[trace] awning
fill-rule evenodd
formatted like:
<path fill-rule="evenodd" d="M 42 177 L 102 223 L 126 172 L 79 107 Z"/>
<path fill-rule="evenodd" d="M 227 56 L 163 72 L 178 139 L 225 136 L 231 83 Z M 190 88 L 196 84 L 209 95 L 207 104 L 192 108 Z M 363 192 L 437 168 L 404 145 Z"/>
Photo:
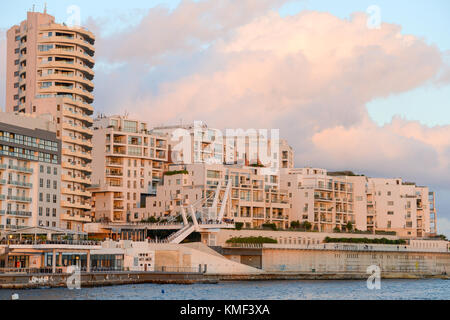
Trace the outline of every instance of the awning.
<path fill-rule="evenodd" d="M 78 235 L 87 236 L 88 234 L 89 233 L 64 229 L 47 227 L 27 227 L 29 228 L 25 228 L 9 232 L 8 235 Z"/>

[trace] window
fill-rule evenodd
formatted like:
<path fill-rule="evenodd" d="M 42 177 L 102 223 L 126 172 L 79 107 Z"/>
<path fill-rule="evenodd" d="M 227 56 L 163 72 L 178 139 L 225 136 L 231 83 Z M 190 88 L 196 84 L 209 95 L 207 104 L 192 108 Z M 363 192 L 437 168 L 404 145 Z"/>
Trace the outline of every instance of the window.
<path fill-rule="evenodd" d="M 57 181 L 55 181 L 57 180 L 53 181 L 53 189 L 56 190 L 57 190 Z"/>
<path fill-rule="evenodd" d="M 53 203 L 56 204 L 57 202 L 57 195 L 53 195 Z"/>
<path fill-rule="evenodd" d="M 388 211 L 387 214 L 390 215 L 394 215 L 394 212 L 392 211 Z"/>
<path fill-rule="evenodd" d="M 44 181 L 41 177 L 40 182 L 40 188 L 43 188 L 44 186 L 44 182 L 42 181 Z"/>
<path fill-rule="evenodd" d="M 388 206 L 394 206 L 394 201 L 388 201 Z"/>
<path fill-rule="evenodd" d="M 124 132 L 128 132 L 135 133 L 137 132 L 137 122 L 133 121 L 124 120 Z"/>
<path fill-rule="evenodd" d="M 54 175 L 57 175 L 58 174 L 58 170 L 56 166 L 54 169 Z"/>
<path fill-rule="evenodd" d="M 43 208 L 41 207 L 39 207 L 39 216 L 42 216 L 43 214 Z"/>

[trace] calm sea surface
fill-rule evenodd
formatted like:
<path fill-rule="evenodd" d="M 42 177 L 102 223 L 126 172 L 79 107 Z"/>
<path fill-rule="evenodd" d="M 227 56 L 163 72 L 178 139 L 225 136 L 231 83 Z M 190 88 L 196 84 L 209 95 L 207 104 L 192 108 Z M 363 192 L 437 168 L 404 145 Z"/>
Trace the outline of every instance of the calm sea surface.
<path fill-rule="evenodd" d="M 280 281 L 258 282 L 228 282 L 217 284 L 178 285 L 166 285 L 148 284 L 93 288 L 87 288 L 79 290 L 57 289 L 11 290 L 0 290 L 0 300 L 9 299 L 13 293 L 18 293 L 21 300 L 121 300 L 125 299 L 136 300 L 264 300 L 325 300 L 329 299 L 336 300 L 344 299 L 349 300 L 374 300 L 431 299 L 450 300 L 450 281 L 444 280 L 430 279 L 432 280 L 381 280 L 381 290 L 368 290 L 365 281 Z"/>

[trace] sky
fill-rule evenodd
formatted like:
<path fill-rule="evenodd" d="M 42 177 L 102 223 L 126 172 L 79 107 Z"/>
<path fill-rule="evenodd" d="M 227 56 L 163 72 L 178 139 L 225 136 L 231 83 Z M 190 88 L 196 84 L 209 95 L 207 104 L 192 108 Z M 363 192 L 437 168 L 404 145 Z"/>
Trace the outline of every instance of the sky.
<path fill-rule="evenodd" d="M 436 191 L 440 233 L 450 234 L 450 83 L 450 0 L 411 1 L 357 0 L 325 0 L 291 1 L 278 0 L 126 1 L 83 1 L 46 0 L 48 11 L 60 22 L 68 21 L 70 7 L 75 4 L 80 10 L 81 23 L 97 35 L 95 109 L 102 113 L 124 113 L 144 117 L 151 124 L 172 123 L 182 121 L 205 120 L 211 127 L 228 128 L 255 126 L 262 128 L 282 128 L 281 135 L 288 139 L 296 151 L 296 165 L 322 167 L 332 170 L 349 169 L 372 176 L 402 177 L 406 180 L 429 186 Z M 35 3 L 35 10 L 43 11 L 44 1 L 17 1 L 0 3 L 0 64 L 4 73 L 4 31 L 22 20 Z M 0 79 L 0 101 L 4 101 L 4 75 Z"/>

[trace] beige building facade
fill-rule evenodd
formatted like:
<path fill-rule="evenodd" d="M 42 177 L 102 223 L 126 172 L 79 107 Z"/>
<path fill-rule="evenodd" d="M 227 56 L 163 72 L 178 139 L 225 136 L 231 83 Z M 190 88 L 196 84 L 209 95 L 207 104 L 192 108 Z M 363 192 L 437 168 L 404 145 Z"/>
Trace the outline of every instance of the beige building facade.
<path fill-rule="evenodd" d="M 60 203 L 61 144 L 56 137 L 56 127 L 50 115 L 38 117 L 19 113 L 0 113 L 0 228 L 1 238 L 9 232 L 29 227 L 43 226 L 56 228 L 60 226 Z"/>
<path fill-rule="evenodd" d="M 55 22 L 55 18 L 47 13 L 28 12 L 26 21 L 7 30 L 7 69 L 6 110 L 10 112 L 21 112 L 31 114 L 51 114 L 57 125 L 56 134 L 58 139 L 62 140 L 61 206 L 61 227 L 81 232 L 84 223 L 91 221 L 90 212 L 90 192 L 86 189 L 91 185 L 92 137 L 93 90 L 95 41 L 95 35 L 83 28 L 73 28 Z"/>
<path fill-rule="evenodd" d="M 249 130 L 235 130 L 227 129 L 223 131 L 216 129 L 209 128 L 204 122 L 199 121 L 192 124 L 155 127 L 152 131 L 167 135 L 169 137 L 170 153 L 171 153 L 170 162 L 177 164 L 197 164 L 201 163 L 212 164 L 233 164 L 245 166 L 254 165 L 263 165 L 277 170 L 281 168 L 294 168 L 294 152 L 292 148 L 285 139 L 278 139 L 277 132 L 272 132 L 275 137 L 269 137 L 269 132 L 251 129 Z"/>
<path fill-rule="evenodd" d="M 93 204 L 92 211 L 96 221 L 123 222 L 136 221 L 135 211 L 145 205 L 145 198 L 156 195 L 157 186 L 162 180 L 164 171 L 166 171 L 168 159 L 168 145 L 167 138 L 162 135 L 150 134 L 147 127 L 147 123 L 120 116 L 113 116 L 109 117 L 100 117 L 95 120 L 93 141 L 94 145 L 93 154 L 94 159 L 92 180 L 94 184 L 91 189 Z"/>
<path fill-rule="evenodd" d="M 375 233 L 388 232 L 395 232 L 398 236 L 411 237 L 425 237 L 436 233 L 436 220 L 435 195 L 428 188 L 405 182 L 401 179 L 371 178 L 364 176 L 356 176 L 352 174 L 338 173 L 329 173 L 326 169 L 309 168 L 283 170 L 281 177 L 281 187 L 288 190 L 291 203 L 290 221 L 310 222 L 315 230 L 322 232 L 345 231 L 348 223 L 352 223 L 352 228 Z"/>
<path fill-rule="evenodd" d="M 194 205 L 198 207 L 212 207 L 213 199 L 219 185 L 221 186 L 218 210 L 225 204 L 224 218 L 232 220 L 237 223 L 242 223 L 244 228 L 257 228 L 266 223 L 274 224 L 279 228 L 284 229 L 288 227 L 289 215 L 289 205 L 287 192 L 280 190 L 279 175 L 266 175 L 262 173 L 263 168 L 254 168 L 235 165 L 211 164 L 193 164 L 189 165 L 171 165 L 164 177 L 163 185 L 158 186 L 156 197 L 148 198 L 145 210 L 141 210 L 140 219 L 147 219 L 152 216 L 162 218 L 177 216 L 181 213 L 180 205 Z M 223 201 L 228 183 L 231 179 L 231 192 L 226 202 Z M 207 202 L 202 203 L 206 198 Z"/>

